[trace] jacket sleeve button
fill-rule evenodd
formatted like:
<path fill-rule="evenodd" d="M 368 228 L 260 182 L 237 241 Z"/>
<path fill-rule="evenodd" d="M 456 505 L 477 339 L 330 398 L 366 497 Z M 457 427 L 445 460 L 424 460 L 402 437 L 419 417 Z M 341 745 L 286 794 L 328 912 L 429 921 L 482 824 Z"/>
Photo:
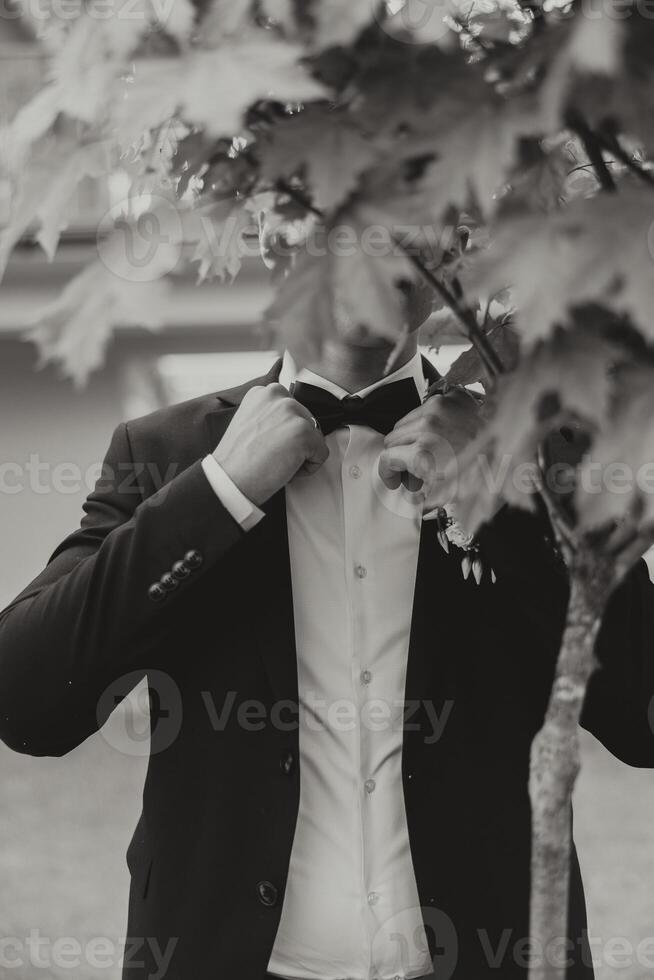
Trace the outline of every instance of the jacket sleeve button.
<path fill-rule="evenodd" d="M 278 890 L 271 882 L 263 880 L 258 883 L 257 888 L 259 900 L 264 906 L 271 907 L 276 905 L 278 898 Z"/>
<path fill-rule="evenodd" d="M 186 578 L 190 573 L 190 569 L 185 561 L 176 561 L 172 567 L 172 574 L 176 580 L 180 581 Z"/>
<path fill-rule="evenodd" d="M 151 585 L 148 590 L 148 596 L 150 600 L 156 602 L 161 600 L 165 595 L 165 591 L 161 584 L 157 582 Z"/>
<path fill-rule="evenodd" d="M 165 572 L 162 576 L 159 583 L 163 589 L 167 592 L 172 591 L 177 588 L 179 584 L 177 580 L 170 572 Z"/>
<path fill-rule="evenodd" d="M 193 549 L 188 551 L 184 557 L 184 562 L 192 569 L 197 569 L 203 564 L 203 555 L 197 550 Z"/>

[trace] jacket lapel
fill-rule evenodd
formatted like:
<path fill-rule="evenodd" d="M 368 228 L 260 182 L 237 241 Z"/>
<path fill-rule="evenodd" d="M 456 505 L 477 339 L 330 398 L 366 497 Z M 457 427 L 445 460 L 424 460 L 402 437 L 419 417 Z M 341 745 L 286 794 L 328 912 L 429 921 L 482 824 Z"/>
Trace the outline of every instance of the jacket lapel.
<path fill-rule="evenodd" d="M 260 655 L 272 689 L 275 701 L 282 713 L 280 731 L 284 730 L 287 712 L 284 706 L 296 706 L 298 698 L 295 634 L 286 512 L 285 490 L 281 490 L 262 507 L 267 516 L 247 533 L 244 543 L 248 553 L 244 558 L 252 587 L 252 594 L 259 597 L 255 629 Z M 282 362 L 279 358 L 266 375 L 216 395 L 217 406 L 205 416 L 207 451 L 213 452 L 248 390 L 255 386 L 271 384 L 278 380 Z"/>
<path fill-rule="evenodd" d="M 421 525 L 419 549 L 408 656 L 405 696 L 407 712 L 414 711 L 418 704 L 422 705 L 427 697 L 439 702 L 454 693 L 450 690 L 452 679 L 445 677 L 447 659 L 443 646 L 448 644 L 451 624 L 455 622 L 460 608 L 461 590 L 470 583 L 463 582 L 458 556 L 453 548 L 447 555 L 438 541 L 437 521 L 423 521 Z M 439 380 L 440 375 L 430 362 L 423 358 L 423 370 L 429 386 Z M 417 715 L 418 721 L 425 721 L 421 711 Z M 409 724 L 406 731 L 418 730 Z"/>

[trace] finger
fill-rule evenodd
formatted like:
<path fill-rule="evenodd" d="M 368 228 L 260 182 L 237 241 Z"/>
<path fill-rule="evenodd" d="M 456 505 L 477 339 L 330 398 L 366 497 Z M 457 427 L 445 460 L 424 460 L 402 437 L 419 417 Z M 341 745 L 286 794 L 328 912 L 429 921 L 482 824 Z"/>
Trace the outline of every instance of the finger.
<path fill-rule="evenodd" d="M 282 385 L 278 383 L 272 383 L 264 387 L 266 391 L 269 393 L 278 397 L 290 397 L 288 389 Z"/>
<path fill-rule="evenodd" d="M 423 448 L 415 445 L 395 447 L 383 451 L 380 456 L 378 467 L 379 475 L 386 486 L 390 489 L 397 489 L 401 484 L 403 474 L 407 473 L 422 481 L 428 476 L 431 466 L 431 456 Z"/>
<path fill-rule="evenodd" d="M 297 415 L 303 418 L 311 424 L 312 429 L 319 431 L 316 427 L 316 420 L 313 414 L 305 406 L 293 399 L 290 400 L 295 410 Z"/>
<path fill-rule="evenodd" d="M 399 426 L 390 432 L 385 437 L 384 442 L 385 448 L 391 448 L 397 446 L 406 445 L 417 442 L 420 438 L 424 438 L 426 431 L 425 423 L 423 418 L 414 422 L 404 425 Z"/>
<path fill-rule="evenodd" d="M 423 480 L 406 471 L 406 472 L 402 474 L 402 483 L 408 491 L 413 493 L 417 492 L 425 485 Z"/>
<path fill-rule="evenodd" d="M 325 438 L 319 430 L 314 430 L 311 436 L 307 456 L 300 472 L 306 475 L 311 475 L 321 468 L 329 456 L 329 450 Z"/>
<path fill-rule="evenodd" d="M 425 414 L 425 407 L 429 402 L 425 402 L 408 413 L 397 422 L 394 428 L 394 430 L 406 424 L 410 424 L 423 418 Z"/>

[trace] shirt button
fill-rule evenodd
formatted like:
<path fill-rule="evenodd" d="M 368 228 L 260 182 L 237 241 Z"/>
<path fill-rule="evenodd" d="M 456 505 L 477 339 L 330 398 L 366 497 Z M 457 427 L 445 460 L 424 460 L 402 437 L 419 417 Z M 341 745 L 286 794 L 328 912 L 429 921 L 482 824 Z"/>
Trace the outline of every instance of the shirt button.
<path fill-rule="evenodd" d="M 360 579 L 366 578 L 367 573 L 367 569 L 362 564 L 356 564 L 354 570 L 356 576 Z"/>
<path fill-rule="evenodd" d="M 361 673 L 360 678 L 362 684 L 366 685 L 370 683 L 372 679 L 372 674 L 370 670 L 365 669 Z"/>
<path fill-rule="evenodd" d="M 374 892 L 369 892 L 367 896 L 367 901 L 370 906 L 374 906 L 378 902 L 379 898 L 378 893 Z"/>
<path fill-rule="evenodd" d="M 349 471 L 350 476 L 354 479 L 358 479 L 361 475 L 361 469 L 358 465 L 354 464 L 354 465 L 350 466 Z"/>
<path fill-rule="evenodd" d="M 367 779 L 364 784 L 365 789 L 366 793 L 371 794 L 373 793 L 376 787 L 376 783 L 374 779 Z"/>

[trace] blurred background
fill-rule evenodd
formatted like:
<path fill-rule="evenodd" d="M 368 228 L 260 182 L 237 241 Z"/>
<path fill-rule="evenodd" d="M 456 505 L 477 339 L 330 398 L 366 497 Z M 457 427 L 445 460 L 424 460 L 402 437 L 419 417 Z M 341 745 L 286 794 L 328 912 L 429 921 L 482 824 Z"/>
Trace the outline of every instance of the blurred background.
<path fill-rule="evenodd" d="M 260 262 L 247 263 L 233 287 L 213 281 L 196 288 L 194 273 L 175 274 L 158 332 L 145 331 L 138 323 L 123 323 L 116 331 L 103 368 L 93 374 L 87 387 L 79 390 L 49 367 L 38 371 L 36 349 L 20 337 L 72 277 L 97 256 L 95 231 L 98 222 L 123 192 L 119 181 L 85 182 L 79 186 L 69 227 L 52 264 L 28 236 L 17 248 L 0 289 L 0 474 L 1 608 L 42 568 L 58 541 L 78 524 L 82 500 L 92 485 L 114 426 L 122 419 L 140 415 L 166 404 L 230 386 L 266 371 L 276 355 L 258 323 L 271 295 L 267 272 Z M 112 729 L 99 733 L 64 759 L 34 759 L 19 756 L 0 746 L 0 924 L 2 935 L 26 941 L 35 932 L 50 943 L 69 937 L 83 945 L 98 939 L 95 967 L 85 960 L 76 968 L 74 946 L 60 946 L 71 966 L 0 966 L 0 976 L 31 980 L 40 976 L 119 979 L 119 946 L 125 931 L 128 881 L 124 855 L 139 813 L 146 758 L 122 751 Z M 654 773 L 632 770 L 613 759 L 589 736 L 583 736 L 584 766 L 576 798 L 576 834 L 589 903 L 590 932 L 598 955 L 598 979 L 642 980 L 654 973 L 635 953 L 639 943 L 654 934 Z M 29 30 L 19 20 L 3 22 L 0 57 L 12 70 L 4 75 L 0 98 L 23 101 L 42 68 Z M 434 360 L 442 371 L 462 348 L 446 343 Z M 646 954 L 654 964 L 654 941 L 650 941 Z"/>

